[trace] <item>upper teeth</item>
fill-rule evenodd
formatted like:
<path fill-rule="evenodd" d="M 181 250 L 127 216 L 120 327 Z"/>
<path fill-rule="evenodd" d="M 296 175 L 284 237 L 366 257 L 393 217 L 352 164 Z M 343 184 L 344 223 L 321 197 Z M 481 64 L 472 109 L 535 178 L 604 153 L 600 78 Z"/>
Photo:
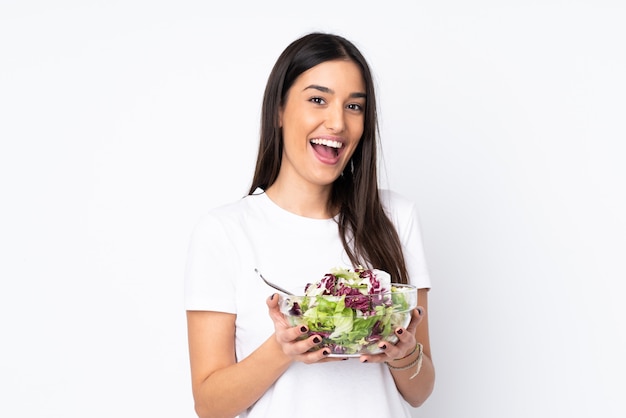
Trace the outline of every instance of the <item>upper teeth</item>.
<path fill-rule="evenodd" d="M 321 139 L 312 139 L 311 142 L 312 144 L 323 145 L 328 147 L 337 148 L 341 148 L 343 144 L 341 142 L 333 140 Z"/>

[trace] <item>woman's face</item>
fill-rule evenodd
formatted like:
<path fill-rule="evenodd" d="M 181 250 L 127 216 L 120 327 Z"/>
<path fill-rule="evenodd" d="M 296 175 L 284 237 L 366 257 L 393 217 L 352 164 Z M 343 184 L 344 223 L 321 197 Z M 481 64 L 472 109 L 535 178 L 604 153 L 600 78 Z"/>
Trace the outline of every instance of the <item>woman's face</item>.
<path fill-rule="evenodd" d="M 364 81 L 358 66 L 351 61 L 343 60 L 326 61 L 315 66 L 300 75 L 288 91 L 285 103 L 280 112 L 280 123 L 282 130 L 284 144 L 279 180 L 294 182 L 300 186 L 314 185 L 321 186 L 330 186 L 342 172 L 357 146 L 363 133 L 366 98 Z"/>

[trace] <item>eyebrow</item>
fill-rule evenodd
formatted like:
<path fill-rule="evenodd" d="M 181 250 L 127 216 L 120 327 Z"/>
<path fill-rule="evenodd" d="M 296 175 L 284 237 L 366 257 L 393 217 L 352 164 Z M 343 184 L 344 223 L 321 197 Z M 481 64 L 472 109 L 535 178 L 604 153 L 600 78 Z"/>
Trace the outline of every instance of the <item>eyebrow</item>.
<path fill-rule="evenodd" d="M 308 89 L 314 89 L 320 91 L 324 93 L 333 94 L 335 93 L 335 91 L 327 87 L 322 86 L 313 84 L 304 88 L 303 91 L 307 90 Z M 355 92 L 350 94 L 351 99 L 352 98 L 365 98 L 367 97 L 366 93 L 360 92 Z"/>

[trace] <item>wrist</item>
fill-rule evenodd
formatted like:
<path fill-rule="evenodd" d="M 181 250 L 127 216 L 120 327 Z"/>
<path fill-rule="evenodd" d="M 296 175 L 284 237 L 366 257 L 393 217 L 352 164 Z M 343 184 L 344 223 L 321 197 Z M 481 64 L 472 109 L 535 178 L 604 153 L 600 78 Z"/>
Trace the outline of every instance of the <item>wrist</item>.
<path fill-rule="evenodd" d="M 417 353 L 420 349 L 420 343 L 416 343 L 415 347 L 407 354 L 402 357 L 396 358 L 395 357 L 394 359 L 384 362 L 388 364 L 393 362 L 393 366 L 400 367 L 409 363 L 413 360 L 413 355 Z"/>
<path fill-rule="evenodd" d="M 415 349 L 410 353 L 406 356 L 401 358 L 385 362 L 388 368 L 392 371 L 403 371 L 415 368 L 412 374 L 409 379 L 412 379 L 418 375 L 421 369 L 423 356 L 423 346 L 421 343 L 417 343 Z M 396 364 L 391 364 L 393 362 Z"/>
<path fill-rule="evenodd" d="M 268 343 L 272 352 L 272 359 L 278 362 L 282 367 L 287 367 L 294 362 L 294 358 L 285 353 L 282 346 L 276 337 L 275 333 L 265 342 Z"/>

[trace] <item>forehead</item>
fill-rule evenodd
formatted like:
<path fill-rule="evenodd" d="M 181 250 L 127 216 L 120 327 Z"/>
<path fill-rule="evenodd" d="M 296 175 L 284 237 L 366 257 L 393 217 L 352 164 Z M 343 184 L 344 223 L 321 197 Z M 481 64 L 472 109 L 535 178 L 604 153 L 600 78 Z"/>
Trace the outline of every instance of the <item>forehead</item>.
<path fill-rule="evenodd" d="M 323 62 L 302 73 L 296 80 L 294 85 L 302 88 L 311 84 L 320 85 L 331 89 L 337 92 L 342 91 L 351 93 L 358 92 L 365 92 L 365 84 L 360 67 L 352 61 L 348 60 L 335 60 Z"/>

